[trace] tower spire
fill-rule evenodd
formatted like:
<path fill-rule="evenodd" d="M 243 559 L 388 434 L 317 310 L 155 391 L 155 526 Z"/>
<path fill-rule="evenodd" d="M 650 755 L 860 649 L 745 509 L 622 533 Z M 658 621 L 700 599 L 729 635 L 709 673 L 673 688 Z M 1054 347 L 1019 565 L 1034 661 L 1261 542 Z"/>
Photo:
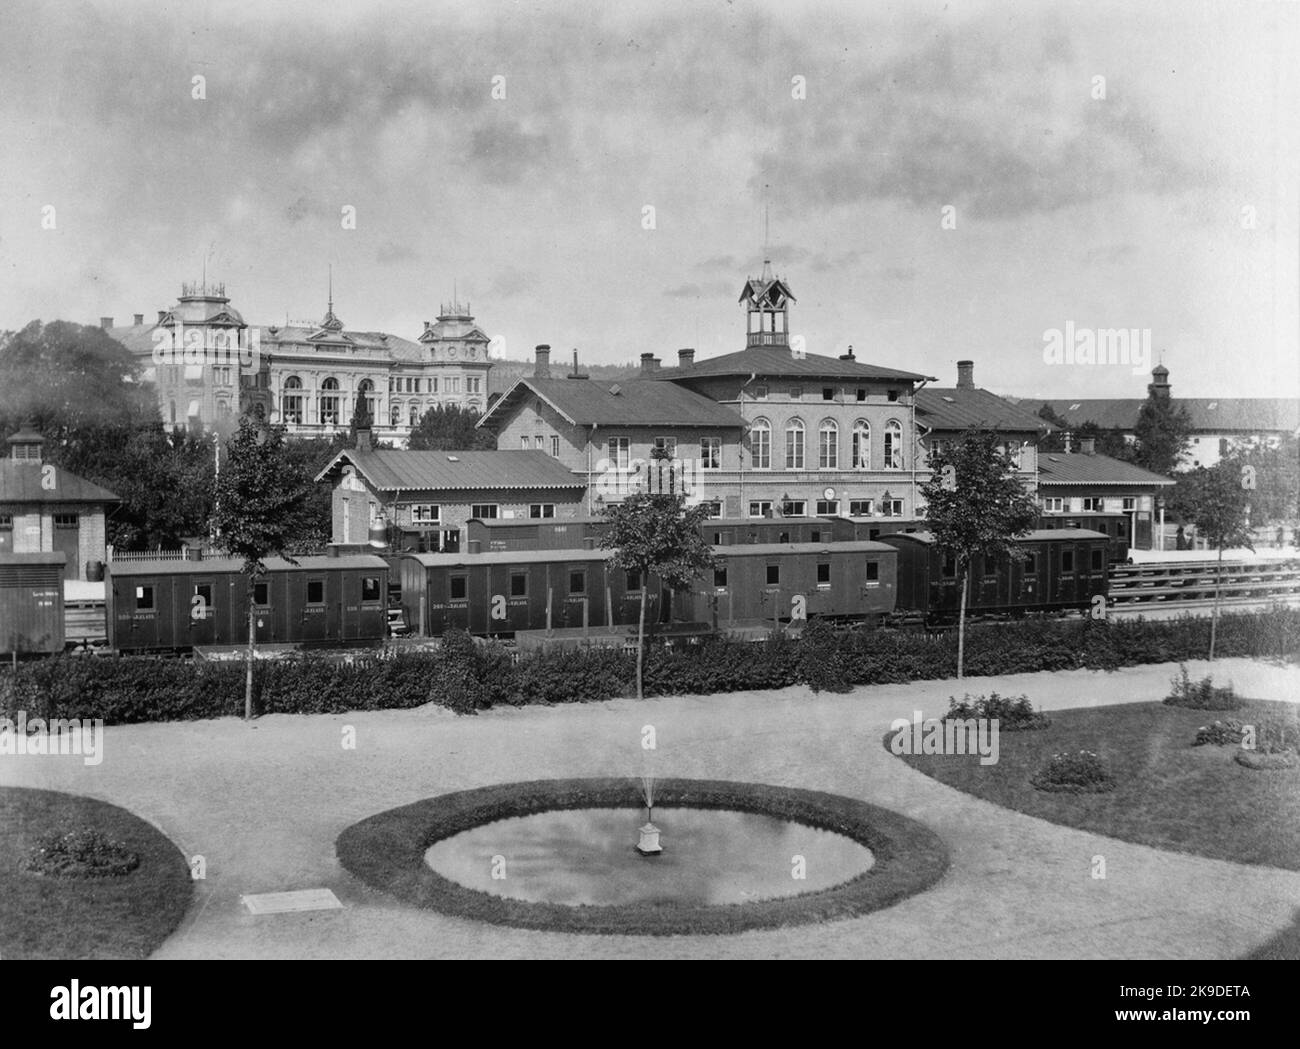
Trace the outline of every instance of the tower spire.
<path fill-rule="evenodd" d="M 342 323 L 335 315 L 333 310 L 332 287 L 332 264 L 328 265 L 328 299 L 327 312 L 321 324 L 321 328 L 332 331 L 341 331 L 343 327 Z"/>

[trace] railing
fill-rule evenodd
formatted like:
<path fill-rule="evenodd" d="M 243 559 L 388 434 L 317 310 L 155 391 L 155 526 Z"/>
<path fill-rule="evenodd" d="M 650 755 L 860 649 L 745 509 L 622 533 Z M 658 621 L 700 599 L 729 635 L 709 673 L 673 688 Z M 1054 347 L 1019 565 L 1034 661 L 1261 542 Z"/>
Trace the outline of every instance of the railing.
<path fill-rule="evenodd" d="M 747 346 L 776 346 L 785 347 L 789 345 L 789 337 L 787 332 L 749 332 L 747 336 Z"/>
<path fill-rule="evenodd" d="M 119 551 L 110 546 L 106 550 L 108 562 L 127 562 L 165 560 L 185 560 L 187 556 L 186 549 L 173 550 L 135 551 Z"/>
<path fill-rule="evenodd" d="M 1254 601 L 1300 595 L 1300 559 L 1262 562 L 1219 562 L 1214 561 L 1150 563 L 1112 566 L 1109 575 L 1109 595 L 1111 603 L 1119 605 L 1151 605 L 1214 600 L 1217 589 L 1223 601 Z"/>

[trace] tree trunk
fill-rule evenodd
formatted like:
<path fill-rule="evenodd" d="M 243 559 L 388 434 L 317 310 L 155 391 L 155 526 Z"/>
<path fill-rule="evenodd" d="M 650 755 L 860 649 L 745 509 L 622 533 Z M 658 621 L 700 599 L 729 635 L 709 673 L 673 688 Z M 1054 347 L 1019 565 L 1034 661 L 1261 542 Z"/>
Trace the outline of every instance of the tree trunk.
<path fill-rule="evenodd" d="M 643 666 L 646 599 L 648 584 L 648 575 L 641 580 L 642 586 L 640 603 L 636 671 L 637 700 L 643 699 Z"/>
<path fill-rule="evenodd" d="M 248 585 L 248 639 L 244 717 L 247 722 L 252 719 L 253 672 L 255 653 L 256 623 L 254 599 L 255 595 L 253 578 L 250 575 Z"/>
<path fill-rule="evenodd" d="M 964 647 L 965 617 L 967 601 L 967 592 L 969 572 L 969 563 L 963 567 L 960 599 L 957 668 L 957 679 L 961 681 L 963 677 L 964 659 Z"/>
<path fill-rule="evenodd" d="M 1215 656 L 1215 650 L 1217 635 L 1217 624 L 1219 615 L 1222 581 L 1222 569 L 1223 547 L 1221 542 L 1218 548 L 1216 578 L 1215 601 L 1213 606 L 1209 653 L 1209 661 L 1213 663 Z"/>

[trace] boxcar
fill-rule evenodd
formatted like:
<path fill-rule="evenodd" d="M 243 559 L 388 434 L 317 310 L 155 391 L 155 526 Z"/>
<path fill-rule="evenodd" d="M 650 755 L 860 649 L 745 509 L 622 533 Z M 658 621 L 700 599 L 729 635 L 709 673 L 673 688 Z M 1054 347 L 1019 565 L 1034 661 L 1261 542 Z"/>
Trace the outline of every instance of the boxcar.
<path fill-rule="evenodd" d="M 1128 514 L 1118 513 L 1090 512 L 1075 514 L 1069 513 L 1045 512 L 1039 518 L 1038 525 L 1039 529 L 1080 529 L 1102 533 L 1110 538 L 1110 559 L 1112 563 L 1124 564 L 1130 561 L 1130 539 L 1132 532 L 1132 520 Z"/>
<path fill-rule="evenodd" d="M 835 543 L 761 544 L 724 545 L 716 551 L 719 565 L 688 594 L 679 595 L 674 608 L 675 618 L 709 622 L 716 630 L 763 621 L 771 623 L 820 618 L 851 620 L 877 620 L 895 609 L 897 550 L 883 543 L 850 541 Z"/>
<path fill-rule="evenodd" d="M 122 652 L 177 651 L 200 645 L 237 645 L 247 642 L 247 579 L 238 560 L 218 559 L 206 561 L 151 561 L 110 563 L 106 569 L 107 622 L 110 647 Z M 310 648 L 378 641 L 387 637 L 388 566 L 382 558 L 368 555 L 300 557 L 296 566 L 278 558 L 266 558 L 267 573 L 255 583 L 256 637 L 259 642 L 296 643 Z"/>
<path fill-rule="evenodd" d="M 67 559 L 65 553 L 0 553 L 0 655 L 49 654 L 63 651 L 65 643 L 65 623 L 63 581 Z"/>
<path fill-rule="evenodd" d="M 466 523 L 467 552 L 472 554 L 514 551 L 587 549 L 596 547 L 598 538 L 608 526 L 604 519 L 591 517 L 528 519 L 471 519 Z"/>
<path fill-rule="evenodd" d="M 1088 608 L 1095 594 L 1106 594 L 1110 537 L 1086 529 L 1035 530 L 1018 540 L 1008 566 L 976 557 L 971 567 L 967 609 L 970 614 L 1021 614 L 1025 612 Z M 884 536 L 881 541 L 898 549 L 898 609 L 921 612 L 928 620 L 945 621 L 956 617 L 960 606 L 960 592 L 955 557 L 938 547 L 930 532 L 899 533 Z"/>

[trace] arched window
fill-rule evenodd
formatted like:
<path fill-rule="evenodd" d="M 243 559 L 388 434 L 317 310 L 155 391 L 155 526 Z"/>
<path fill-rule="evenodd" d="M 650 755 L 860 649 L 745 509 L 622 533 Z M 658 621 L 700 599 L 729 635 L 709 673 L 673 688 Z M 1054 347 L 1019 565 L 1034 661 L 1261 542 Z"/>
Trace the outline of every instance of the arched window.
<path fill-rule="evenodd" d="M 796 418 L 788 423 L 785 432 L 786 441 L 785 456 L 786 469 L 799 470 L 805 469 L 805 428 L 803 422 Z"/>
<path fill-rule="evenodd" d="M 321 387 L 320 414 L 320 421 L 324 424 L 337 424 L 339 420 L 339 383 L 337 379 L 331 377 L 324 380 Z"/>
<path fill-rule="evenodd" d="M 838 469 L 838 425 L 833 419 L 825 419 L 821 424 L 819 430 L 819 469 Z"/>
<path fill-rule="evenodd" d="M 754 421 L 751 427 L 750 436 L 752 469 L 767 470 L 771 468 L 771 427 L 768 420 L 761 418 Z"/>
<path fill-rule="evenodd" d="M 890 420 L 886 425 L 884 435 L 884 468 L 889 469 L 902 469 L 904 465 L 903 459 L 902 436 L 902 426 L 897 420 Z"/>
<path fill-rule="evenodd" d="M 283 389 L 281 417 L 283 422 L 287 424 L 301 424 L 303 420 L 303 387 L 302 380 L 296 376 L 289 376 L 285 380 Z"/>
<path fill-rule="evenodd" d="M 229 402 L 225 400 L 218 400 L 217 405 L 218 414 L 222 417 L 228 417 L 231 413 L 231 407 Z"/>
<path fill-rule="evenodd" d="M 358 391 L 365 395 L 365 402 L 366 410 L 372 420 L 375 418 L 376 400 L 373 395 L 374 387 L 372 380 L 368 379 L 363 379 L 358 386 Z"/>
<path fill-rule="evenodd" d="M 401 417 L 401 406 L 399 402 L 395 401 L 390 406 L 390 425 L 396 427 L 400 425 Z"/>
<path fill-rule="evenodd" d="M 409 408 L 409 424 L 413 429 L 418 423 L 420 415 L 419 404 L 413 402 Z"/>
<path fill-rule="evenodd" d="M 870 470 L 870 424 L 865 420 L 860 419 L 855 422 L 852 437 L 852 468 L 858 470 Z"/>
<path fill-rule="evenodd" d="M 169 401 L 169 423 L 175 426 L 176 420 L 176 407 L 174 401 Z"/>

